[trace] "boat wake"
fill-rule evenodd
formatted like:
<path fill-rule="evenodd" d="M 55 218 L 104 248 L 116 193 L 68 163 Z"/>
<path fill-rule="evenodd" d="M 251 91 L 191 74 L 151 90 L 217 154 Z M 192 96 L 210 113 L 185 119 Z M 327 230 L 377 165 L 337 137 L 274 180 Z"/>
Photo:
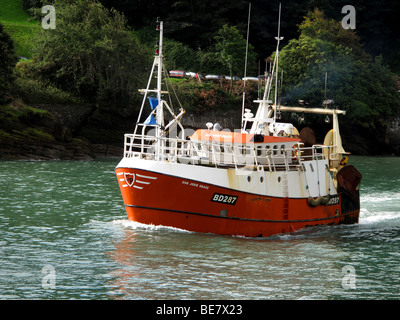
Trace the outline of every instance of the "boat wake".
<path fill-rule="evenodd" d="M 361 207 L 359 224 L 374 224 L 384 222 L 396 221 L 400 221 L 400 212 L 371 212 L 367 209 L 362 208 Z"/>
<path fill-rule="evenodd" d="M 176 232 L 193 233 L 190 231 L 173 227 L 160 225 L 146 224 L 141 223 L 125 219 L 118 219 L 120 220 L 115 220 L 114 219 L 113 224 L 118 225 L 135 230 L 157 231 L 172 231 Z"/>
<path fill-rule="evenodd" d="M 390 222 L 400 221 L 400 193 L 396 193 L 384 192 L 385 193 L 366 194 L 360 198 L 361 203 L 360 216 L 359 224 L 372 224 Z"/>

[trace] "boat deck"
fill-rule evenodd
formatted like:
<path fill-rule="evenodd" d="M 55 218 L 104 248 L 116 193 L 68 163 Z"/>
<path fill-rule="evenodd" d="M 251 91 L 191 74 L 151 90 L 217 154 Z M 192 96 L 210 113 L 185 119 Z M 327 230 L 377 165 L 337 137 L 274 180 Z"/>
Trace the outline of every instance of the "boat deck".
<path fill-rule="evenodd" d="M 150 135 L 135 134 L 125 134 L 125 148 L 124 157 L 145 159 L 203 166 L 213 166 L 218 168 L 235 169 L 242 169 L 252 171 L 290 171 L 305 170 L 303 162 L 321 160 L 329 160 L 329 167 L 334 167 L 338 157 L 335 151 L 335 146 L 315 145 L 311 147 L 306 147 L 296 139 L 285 143 L 277 141 L 270 143 L 255 143 L 251 142 L 243 143 L 226 143 L 219 141 L 206 141 L 186 139 L 186 140 L 162 137 L 160 138 Z"/>

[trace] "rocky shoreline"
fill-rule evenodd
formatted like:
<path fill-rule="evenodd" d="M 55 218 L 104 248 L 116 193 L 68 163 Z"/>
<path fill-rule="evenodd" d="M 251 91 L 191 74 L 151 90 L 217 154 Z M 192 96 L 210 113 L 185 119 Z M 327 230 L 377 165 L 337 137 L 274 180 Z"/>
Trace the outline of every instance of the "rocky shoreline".
<path fill-rule="evenodd" d="M 104 144 L 91 144 L 90 142 L 82 140 L 78 141 L 74 141 L 67 143 L 56 143 L 41 139 L 35 139 L 37 140 L 14 141 L 12 145 L 1 145 L 0 158 L 2 160 L 86 160 L 84 161 L 107 157 L 110 158 L 121 158 L 123 154 L 123 148 L 116 146 Z"/>
<path fill-rule="evenodd" d="M 99 112 L 94 105 L 79 105 L 73 106 L 44 104 L 27 106 L 15 100 L 8 109 L 2 110 L 0 121 L 0 160 L 92 160 L 105 157 L 118 158 L 123 157 L 123 134 L 132 131 L 136 120 L 135 115 L 123 110 L 117 112 Z M 400 118 L 396 117 L 388 121 L 376 124 L 373 128 L 343 119 L 340 129 L 345 150 L 358 155 L 383 155 L 400 156 Z M 205 128 L 205 123 L 209 122 L 218 123 L 224 128 L 236 128 L 240 126 L 240 115 L 235 109 L 230 111 L 210 112 L 206 115 L 186 114 L 182 121 L 185 128 Z M 329 128 L 321 128 L 321 132 L 315 132 L 320 141 Z"/>
<path fill-rule="evenodd" d="M 84 129 L 92 127 L 91 120 L 97 109 L 93 106 L 32 105 L 28 106 L 17 100 L 10 104 L 7 108 L 3 107 L 0 123 L 0 160 L 91 160 L 106 157 L 122 158 L 123 154 L 123 132 L 119 137 L 119 141 L 105 138 L 91 141 L 89 131 Z"/>

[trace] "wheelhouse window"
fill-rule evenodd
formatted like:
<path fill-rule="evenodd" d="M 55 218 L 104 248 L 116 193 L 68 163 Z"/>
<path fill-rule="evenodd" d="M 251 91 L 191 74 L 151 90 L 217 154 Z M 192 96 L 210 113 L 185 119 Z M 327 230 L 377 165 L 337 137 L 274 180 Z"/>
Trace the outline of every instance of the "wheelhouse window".
<path fill-rule="evenodd" d="M 262 156 L 262 151 L 263 151 L 261 146 L 257 146 L 257 153 L 256 151 L 257 156 Z"/>

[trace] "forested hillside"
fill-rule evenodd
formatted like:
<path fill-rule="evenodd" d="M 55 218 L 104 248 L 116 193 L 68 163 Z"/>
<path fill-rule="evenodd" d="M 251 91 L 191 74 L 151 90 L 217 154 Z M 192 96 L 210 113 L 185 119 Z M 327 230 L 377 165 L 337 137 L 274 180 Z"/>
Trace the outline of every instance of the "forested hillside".
<path fill-rule="evenodd" d="M 166 69 L 177 69 L 202 73 L 243 77 L 249 2 L 221 0 L 27 0 L 4 0 L 0 12 L 0 47 L 4 48 L 0 54 L 0 98 L 1 102 L 0 129 L 0 144 L 28 137 L 33 141 L 39 137 L 54 142 L 74 142 L 117 144 L 124 130 L 132 128 L 141 97 L 137 90 L 145 84 L 152 61 L 157 35 L 154 28 L 157 16 L 164 21 L 165 39 L 164 48 Z M 349 2 L 342 0 L 304 0 L 300 1 L 282 1 L 280 65 L 283 79 L 280 95 L 282 103 L 296 104 L 303 99 L 308 106 L 320 106 L 326 95 L 347 112 L 343 133 L 354 138 L 350 148 L 357 153 L 400 153 L 391 151 L 388 139 L 389 123 L 396 123 L 400 113 L 400 30 L 398 21 L 400 2 L 392 0 L 368 0 L 351 2 L 356 11 L 356 29 L 343 29 L 341 22 L 346 14 L 341 10 Z M 206 111 L 216 113 L 240 109 L 243 82 L 219 82 L 182 80 L 173 82 L 183 107 L 192 115 L 203 115 Z M 248 76 L 257 76 L 264 73 L 266 62 L 273 58 L 276 42 L 279 0 L 256 0 L 251 2 L 251 15 L 248 63 Z M 41 29 L 42 5 L 52 4 L 56 9 L 56 29 Z M 251 107 L 252 100 L 260 94 L 260 87 L 254 84 L 247 87 L 247 107 Z M 65 114 L 74 120 L 79 109 L 83 110 L 73 126 L 64 122 Z M 294 123 L 300 126 L 309 124 L 314 120 L 310 118 L 302 123 Z M 17 56 L 27 56 L 31 59 L 18 61 Z M 323 91 L 325 75 L 327 75 L 327 91 Z M 53 119 L 54 113 L 62 120 Z"/>
<path fill-rule="evenodd" d="M 254 47 L 260 59 L 266 58 L 274 50 L 276 42 L 278 9 L 280 1 L 282 5 L 282 11 L 281 34 L 284 38 L 282 46 L 286 45 L 291 39 L 298 37 L 298 26 L 303 20 L 307 13 L 317 8 L 325 14 L 326 18 L 341 21 L 345 15 L 341 13 L 343 6 L 351 4 L 356 8 L 356 32 L 366 51 L 374 56 L 382 54 L 392 66 L 394 72 L 400 72 L 400 25 L 398 21 L 400 10 L 400 2 L 392 0 L 377 1 L 373 0 L 356 1 L 338 0 L 313 0 L 291 1 L 267 0 L 250 1 L 252 5 L 250 32 L 250 42 Z M 248 1 L 212 0 L 192 0 L 188 1 L 160 0 L 156 1 L 132 0 L 100 0 L 107 7 L 113 7 L 125 14 L 130 25 L 136 30 L 147 30 L 152 28 L 155 17 L 160 16 L 165 22 L 167 36 L 183 43 L 194 49 L 200 48 L 204 50 L 212 44 L 212 39 L 216 32 L 225 24 L 236 26 L 245 36 L 247 25 Z"/>

